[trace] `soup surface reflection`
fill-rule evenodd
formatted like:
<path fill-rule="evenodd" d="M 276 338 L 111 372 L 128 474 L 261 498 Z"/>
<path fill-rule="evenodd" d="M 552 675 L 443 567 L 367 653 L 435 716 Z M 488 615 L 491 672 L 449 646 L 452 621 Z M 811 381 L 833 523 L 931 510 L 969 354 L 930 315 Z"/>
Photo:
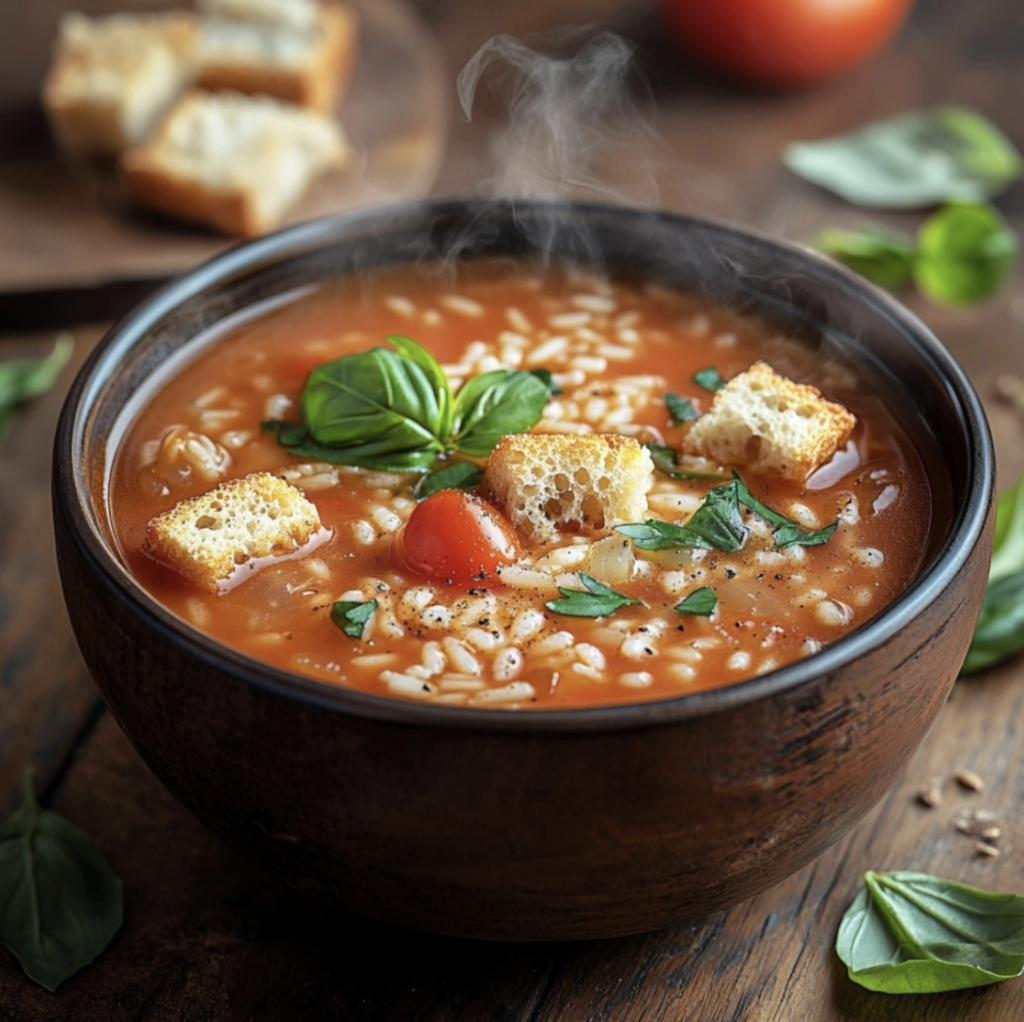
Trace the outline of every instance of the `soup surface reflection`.
<path fill-rule="evenodd" d="M 665 698 L 735 683 L 808 656 L 865 622 L 904 590 L 922 566 L 930 528 L 931 494 L 921 458 L 874 389 L 850 367 L 726 311 L 706 307 L 686 296 L 570 272 L 510 273 L 506 265 L 463 267 L 456 278 L 391 271 L 322 288 L 234 329 L 202 352 L 151 396 L 121 441 L 109 483 L 108 510 L 117 543 L 129 570 L 156 599 L 193 627 L 260 661 L 313 678 L 374 693 L 463 706 L 505 708 L 567 708 Z M 300 421 L 300 391 L 313 366 L 382 345 L 393 333 L 413 337 L 438 358 L 454 386 L 497 367 L 549 371 L 555 387 L 534 432 L 619 434 L 678 451 L 689 422 L 676 423 L 666 406 L 666 393 L 689 399 L 697 415 L 707 411 L 714 396 L 692 377 L 712 365 L 727 380 L 760 360 L 851 410 L 858 422 L 848 446 L 806 480 L 795 482 L 743 470 L 743 481 L 761 502 L 809 530 L 839 521 L 834 535 L 822 544 L 775 546 L 771 525 L 746 507 L 741 513 L 749 534 L 741 549 L 640 550 L 611 528 L 590 535 L 563 530 L 544 544 L 518 534 L 516 562 L 471 583 L 433 579 L 412 569 L 403 548 L 405 526 L 417 504 L 418 474 L 380 471 L 295 456 L 260 424 L 268 420 Z M 181 500 L 255 471 L 268 471 L 293 483 L 315 504 L 329 536 L 301 555 L 275 561 L 221 591 L 202 590 L 145 552 L 146 523 Z M 682 461 L 702 479 L 655 472 L 644 518 L 684 524 L 712 489 L 731 481 L 730 466 Z M 597 617 L 574 617 L 549 608 L 561 589 L 582 590 L 581 571 L 636 601 Z M 331 617 L 337 601 L 361 604 L 377 600 L 360 636 L 347 634 Z M 676 609 L 698 588 L 714 593 L 714 609 L 706 616 Z"/>

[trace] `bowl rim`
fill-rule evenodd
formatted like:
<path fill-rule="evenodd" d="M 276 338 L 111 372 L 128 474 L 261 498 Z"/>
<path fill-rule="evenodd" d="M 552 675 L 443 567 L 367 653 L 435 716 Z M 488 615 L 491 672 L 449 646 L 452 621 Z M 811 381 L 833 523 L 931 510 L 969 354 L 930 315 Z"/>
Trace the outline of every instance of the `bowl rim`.
<path fill-rule="evenodd" d="M 796 690 L 809 683 L 825 683 L 836 670 L 881 646 L 925 610 L 953 580 L 984 531 L 994 491 L 994 452 L 986 417 L 976 392 L 952 354 L 921 320 L 887 293 L 841 266 L 812 251 L 754 229 L 693 215 L 595 203 L 516 200 L 435 199 L 352 211 L 303 223 L 236 245 L 158 288 L 108 329 L 79 371 L 63 406 L 54 440 L 53 495 L 55 512 L 63 514 L 72 541 L 105 587 L 166 640 L 186 647 L 208 666 L 272 694 L 327 710 L 388 723 L 446 729 L 517 733 L 610 731 L 648 727 L 685 719 L 700 718 Z M 916 349 L 941 379 L 970 453 L 970 474 L 954 488 L 963 495 L 942 545 L 906 590 L 875 616 L 822 651 L 771 672 L 719 688 L 654 700 L 587 707 L 516 711 L 436 705 L 372 693 L 280 670 L 222 645 L 166 610 L 131 576 L 99 530 L 88 509 L 94 507 L 83 457 L 86 428 L 97 402 L 123 355 L 181 303 L 212 287 L 344 240 L 345 236 L 363 228 L 420 220 L 425 224 L 442 216 L 478 216 L 490 210 L 514 208 L 550 214 L 567 211 L 607 216 L 652 217 L 681 230 L 694 229 L 776 249 L 805 264 L 809 272 L 832 280 L 912 338 Z"/>

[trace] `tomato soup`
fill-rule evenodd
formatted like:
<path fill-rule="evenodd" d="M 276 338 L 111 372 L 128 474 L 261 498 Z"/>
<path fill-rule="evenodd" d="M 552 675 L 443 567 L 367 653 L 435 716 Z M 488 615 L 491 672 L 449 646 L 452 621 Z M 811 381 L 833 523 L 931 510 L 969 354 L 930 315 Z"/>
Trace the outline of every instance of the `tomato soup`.
<path fill-rule="evenodd" d="M 932 499 L 921 457 L 874 388 L 849 365 L 754 321 L 659 288 L 606 280 L 583 271 L 524 270 L 487 262 L 435 274 L 393 269 L 314 290 L 230 330 L 147 396 L 121 442 L 105 499 L 121 557 L 142 586 L 181 619 L 227 646 L 285 670 L 362 691 L 447 705 L 520 709 L 569 708 L 675 697 L 739 682 L 813 654 L 876 615 L 914 580 L 927 552 Z M 712 366 L 726 381 L 760 360 L 851 410 L 858 421 L 848 445 L 806 479 L 795 481 L 742 470 L 742 481 L 759 502 L 808 532 L 838 524 L 826 542 L 776 545 L 772 521 L 743 506 L 745 538 L 740 549 L 697 548 L 644 550 L 614 528 L 588 532 L 563 529 L 543 543 L 519 534 L 499 570 L 471 578 L 439 578 L 415 568 L 405 549 L 407 524 L 421 497 L 421 474 L 341 464 L 296 453 L 261 423 L 301 423 L 300 394 L 313 367 L 380 346 L 394 333 L 413 337 L 439 361 L 455 393 L 468 381 L 502 368 L 540 373 L 552 390 L 533 433 L 627 435 L 659 452 L 678 452 L 690 423 L 665 403 L 687 398 L 693 416 L 707 412 L 714 395 L 693 377 Z M 178 502 L 255 471 L 268 471 L 294 484 L 315 504 L 328 537 L 300 555 L 270 562 L 237 585 L 207 592 L 146 553 L 146 524 Z M 732 467 L 683 458 L 666 467 L 663 456 L 646 497 L 646 520 L 684 525 L 715 488 L 730 484 Z M 628 601 L 590 617 L 562 613 L 566 591 L 586 594 L 588 578 Z M 454 515 L 441 514 L 424 531 L 456 551 L 466 534 Z M 340 627 L 337 605 L 366 609 L 349 629 Z M 679 608 L 698 590 L 707 601 L 695 611 Z"/>

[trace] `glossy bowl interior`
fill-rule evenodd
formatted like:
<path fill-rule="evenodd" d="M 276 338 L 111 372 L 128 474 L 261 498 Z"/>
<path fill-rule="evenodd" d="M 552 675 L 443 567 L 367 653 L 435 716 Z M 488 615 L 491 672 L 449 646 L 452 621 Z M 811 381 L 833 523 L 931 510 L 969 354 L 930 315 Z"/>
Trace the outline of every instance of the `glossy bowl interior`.
<path fill-rule="evenodd" d="M 734 904 L 795 871 L 846 832 L 886 791 L 944 702 L 968 645 L 984 591 L 991 539 L 993 461 L 988 430 L 977 397 L 954 360 L 921 323 L 879 290 L 812 254 L 737 229 L 689 218 L 600 206 L 445 202 L 360 213 L 308 224 L 241 246 L 157 292 L 108 334 L 75 382 L 58 429 L 53 490 L 59 561 L 68 609 L 86 661 L 118 722 L 156 775 L 212 830 L 292 883 L 353 911 L 394 923 L 455 935 L 496 939 L 557 939 L 607 936 L 650 929 Z M 853 360 L 887 399 L 925 458 L 936 501 L 928 565 L 899 599 L 863 626 L 810 659 L 728 688 L 650 703 L 522 714 L 418 704 L 343 689 L 273 669 L 216 644 L 164 610 L 134 582 L 116 554 L 102 501 L 112 457 L 132 402 L 180 353 L 246 310 L 321 282 L 380 266 L 482 256 L 568 261 L 698 294 L 761 318 L 818 349 L 837 348 Z"/>

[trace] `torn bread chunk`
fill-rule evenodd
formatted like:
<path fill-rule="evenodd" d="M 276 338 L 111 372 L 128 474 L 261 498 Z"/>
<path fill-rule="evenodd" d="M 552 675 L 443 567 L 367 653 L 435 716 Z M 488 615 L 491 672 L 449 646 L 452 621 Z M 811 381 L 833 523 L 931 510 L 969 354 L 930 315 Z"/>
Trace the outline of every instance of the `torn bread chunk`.
<path fill-rule="evenodd" d="M 856 424 L 856 418 L 842 406 L 824 399 L 817 388 L 795 382 L 777 373 L 765 362 L 757 362 L 748 370 L 737 375 L 716 393 L 710 409 L 693 424 L 682 443 L 685 454 L 705 457 L 726 466 L 746 466 L 756 471 L 777 474 L 786 478 L 801 481 L 832 457 L 848 440 Z"/>
<path fill-rule="evenodd" d="M 649 452 L 634 439 L 618 435 L 516 434 L 503 437 L 492 451 L 482 485 L 502 505 L 514 525 L 542 543 L 557 538 L 560 527 L 591 534 L 619 524 L 643 520 L 647 513 L 646 495 L 652 483 L 653 465 Z"/>
<path fill-rule="evenodd" d="M 145 145 L 128 150 L 122 157 L 123 176 L 134 199 L 165 214 L 209 225 L 228 234 L 254 236 L 275 228 L 317 175 L 332 167 L 344 166 L 351 154 L 340 128 L 333 119 L 268 98 L 193 90 L 178 102 Z"/>
<path fill-rule="evenodd" d="M 144 138 L 159 116 L 194 78 L 198 61 L 199 21 L 192 12 L 118 14 L 94 19 L 72 11 L 61 19 L 55 54 L 43 87 L 43 101 L 59 145 L 79 155 L 115 155 Z"/>
<path fill-rule="evenodd" d="M 327 114 L 334 111 L 355 64 L 357 44 L 357 19 L 353 9 L 328 0 L 319 3 L 270 5 L 252 0 L 218 0 L 205 6 L 210 17 L 204 22 L 201 39 L 199 85 L 212 90 L 231 90 L 254 95 L 265 95 Z"/>
<path fill-rule="evenodd" d="M 148 523 L 144 549 L 156 559 L 170 566 L 201 587 L 211 590 L 223 588 L 240 570 L 257 568 L 262 559 L 296 554 L 322 530 L 317 508 L 294 486 L 267 472 L 258 472 L 220 484 L 205 494 L 183 500 Z"/>

